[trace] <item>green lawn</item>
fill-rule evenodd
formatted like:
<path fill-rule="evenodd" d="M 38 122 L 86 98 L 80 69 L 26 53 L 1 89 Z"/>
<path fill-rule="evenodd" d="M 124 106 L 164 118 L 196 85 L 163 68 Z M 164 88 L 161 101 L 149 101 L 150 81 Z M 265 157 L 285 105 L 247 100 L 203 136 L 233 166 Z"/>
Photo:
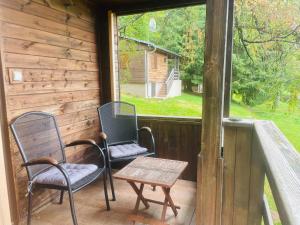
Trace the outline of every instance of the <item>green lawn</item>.
<path fill-rule="evenodd" d="M 272 108 L 267 104 L 265 104 L 253 107 L 249 107 L 237 102 L 232 102 L 231 109 L 231 117 L 252 118 L 264 120 L 270 120 L 274 121 L 281 130 L 295 147 L 297 149 L 300 151 L 300 109 L 298 108 L 295 112 L 291 113 L 288 111 L 288 107 L 286 103 L 281 103 L 275 113 L 269 109 Z M 135 104 L 137 109 L 138 114 L 164 115 L 171 116 L 184 116 L 201 117 L 202 105 L 202 98 L 198 95 L 183 93 L 182 96 L 166 99 L 148 99 L 130 96 L 122 94 L 121 100 L 129 102 Z"/>

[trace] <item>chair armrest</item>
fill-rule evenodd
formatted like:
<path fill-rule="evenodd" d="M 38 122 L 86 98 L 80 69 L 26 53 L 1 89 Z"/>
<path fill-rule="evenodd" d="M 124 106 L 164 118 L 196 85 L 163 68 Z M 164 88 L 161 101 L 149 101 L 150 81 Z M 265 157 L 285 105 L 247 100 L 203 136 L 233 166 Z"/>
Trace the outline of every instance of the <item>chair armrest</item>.
<path fill-rule="evenodd" d="M 95 141 L 91 139 L 85 139 L 83 140 L 77 140 L 65 145 L 67 147 L 69 147 L 79 145 L 89 144 L 90 145 L 95 145 L 93 146 L 97 145 Z"/>
<path fill-rule="evenodd" d="M 146 131 L 150 133 L 152 133 L 152 131 L 150 127 L 142 127 L 138 130 L 141 131 Z"/>
<path fill-rule="evenodd" d="M 100 135 L 99 135 L 102 140 L 107 140 L 107 136 L 104 132 L 100 132 Z"/>
<path fill-rule="evenodd" d="M 156 150 L 154 137 L 152 133 L 152 131 L 150 127 L 140 127 L 142 128 L 138 129 L 138 132 L 145 131 L 150 135 L 151 141 L 151 146 L 152 144 L 151 148 L 152 152 L 154 152 L 156 156 Z"/>
<path fill-rule="evenodd" d="M 90 139 L 86 139 L 84 140 L 77 140 L 70 143 L 64 146 L 69 147 L 79 145 L 91 145 L 95 147 L 96 147 L 100 154 L 103 160 L 103 164 L 105 168 L 106 162 L 105 156 L 102 150 L 97 144 L 94 140 Z"/>
<path fill-rule="evenodd" d="M 56 159 L 49 157 L 42 157 L 40 158 L 31 160 L 28 162 L 22 164 L 21 166 L 26 167 L 24 166 L 29 166 L 41 164 L 46 164 L 55 165 L 53 166 L 59 165 L 58 161 Z"/>

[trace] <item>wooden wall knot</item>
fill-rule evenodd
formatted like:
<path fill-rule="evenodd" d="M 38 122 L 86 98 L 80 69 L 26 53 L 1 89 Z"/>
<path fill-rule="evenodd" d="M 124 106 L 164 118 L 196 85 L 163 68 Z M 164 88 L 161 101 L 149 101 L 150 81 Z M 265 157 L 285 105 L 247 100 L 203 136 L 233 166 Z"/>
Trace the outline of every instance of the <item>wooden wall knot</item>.
<path fill-rule="evenodd" d="M 26 42 L 28 43 L 24 43 L 23 46 L 24 49 L 27 49 L 35 44 L 35 42 Z"/>
<path fill-rule="evenodd" d="M 25 6 L 30 5 L 32 2 L 32 0 L 24 0 L 24 2 L 22 5 L 21 3 L 20 10 L 23 11 Z"/>
<path fill-rule="evenodd" d="M 68 48 L 64 51 L 66 52 L 64 53 L 67 58 L 70 58 L 72 56 L 71 51 L 72 50 Z"/>
<path fill-rule="evenodd" d="M 51 0 L 43 0 L 43 1 L 48 8 L 49 6 L 50 8 L 51 4 L 49 1 Z"/>
<path fill-rule="evenodd" d="M 68 24 L 69 20 L 71 19 L 71 15 L 69 14 L 66 15 L 65 23 Z"/>
<path fill-rule="evenodd" d="M 65 7 L 67 9 L 72 6 L 75 6 L 75 2 L 74 4 L 73 0 L 62 0 L 63 4 Z"/>
<path fill-rule="evenodd" d="M 89 120 L 86 122 L 87 126 L 91 126 L 92 124 L 93 123 Z"/>

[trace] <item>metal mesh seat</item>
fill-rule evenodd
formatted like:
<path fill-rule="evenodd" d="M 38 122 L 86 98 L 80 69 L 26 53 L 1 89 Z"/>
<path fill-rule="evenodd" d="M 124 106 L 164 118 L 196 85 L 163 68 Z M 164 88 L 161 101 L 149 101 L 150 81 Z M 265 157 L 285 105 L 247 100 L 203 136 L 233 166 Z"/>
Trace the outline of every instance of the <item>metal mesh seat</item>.
<path fill-rule="evenodd" d="M 81 189 L 98 178 L 99 176 L 103 176 L 105 198 L 107 209 L 110 209 L 107 192 L 106 183 L 106 163 L 105 156 L 101 149 L 93 140 L 78 140 L 66 145 L 63 144 L 61 138 L 54 115 L 41 112 L 30 112 L 22 115 L 15 119 L 11 124 L 11 128 L 24 162 L 22 166 L 26 167 L 29 181 L 28 206 L 28 217 L 27 224 L 31 224 L 32 198 L 32 191 L 36 188 L 41 188 L 56 189 L 61 191 L 60 202 L 62 204 L 64 191 L 68 191 L 72 217 L 74 225 L 78 224 L 77 222 L 73 198 L 73 193 Z M 66 158 L 64 148 L 82 144 L 89 145 L 99 153 L 99 165 L 85 164 L 72 164 L 66 163 Z"/>
<path fill-rule="evenodd" d="M 111 163 L 116 162 L 131 160 L 139 156 L 155 156 L 155 144 L 154 140 L 153 135 L 150 128 L 146 127 L 138 128 L 137 121 L 137 117 L 136 110 L 134 105 L 126 102 L 115 101 L 106 104 L 98 108 L 98 112 L 100 119 L 100 124 L 102 132 L 100 136 L 103 138 L 104 145 L 105 147 L 109 172 L 109 176 L 110 180 L 113 199 L 115 199 L 111 168 Z M 146 131 L 150 137 L 151 147 L 149 148 L 142 147 L 139 141 L 139 136 L 142 131 Z"/>

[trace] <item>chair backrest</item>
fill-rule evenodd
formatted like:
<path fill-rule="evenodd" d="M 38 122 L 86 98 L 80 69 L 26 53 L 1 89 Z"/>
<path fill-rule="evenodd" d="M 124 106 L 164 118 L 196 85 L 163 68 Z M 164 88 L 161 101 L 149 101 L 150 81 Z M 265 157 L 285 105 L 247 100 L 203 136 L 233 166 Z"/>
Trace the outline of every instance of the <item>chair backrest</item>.
<path fill-rule="evenodd" d="M 106 133 L 107 137 L 107 142 L 109 145 L 121 143 L 132 142 L 137 142 L 138 137 L 137 130 L 137 117 L 136 113 L 135 106 L 129 103 L 117 101 L 113 102 L 110 102 L 98 108 L 98 112 L 99 114 L 102 131 Z"/>
<path fill-rule="evenodd" d="M 21 153 L 23 159 L 25 163 L 31 160 L 43 157 L 50 157 L 55 159 L 59 162 L 65 162 L 64 146 L 61 140 L 60 134 L 58 130 L 57 124 L 54 116 L 50 114 L 42 112 L 29 112 L 20 116 L 14 120 L 11 124 L 11 128 L 17 144 Z M 49 167 L 49 165 L 36 165 L 27 167 L 28 176 L 30 180 L 41 172 Z"/>

